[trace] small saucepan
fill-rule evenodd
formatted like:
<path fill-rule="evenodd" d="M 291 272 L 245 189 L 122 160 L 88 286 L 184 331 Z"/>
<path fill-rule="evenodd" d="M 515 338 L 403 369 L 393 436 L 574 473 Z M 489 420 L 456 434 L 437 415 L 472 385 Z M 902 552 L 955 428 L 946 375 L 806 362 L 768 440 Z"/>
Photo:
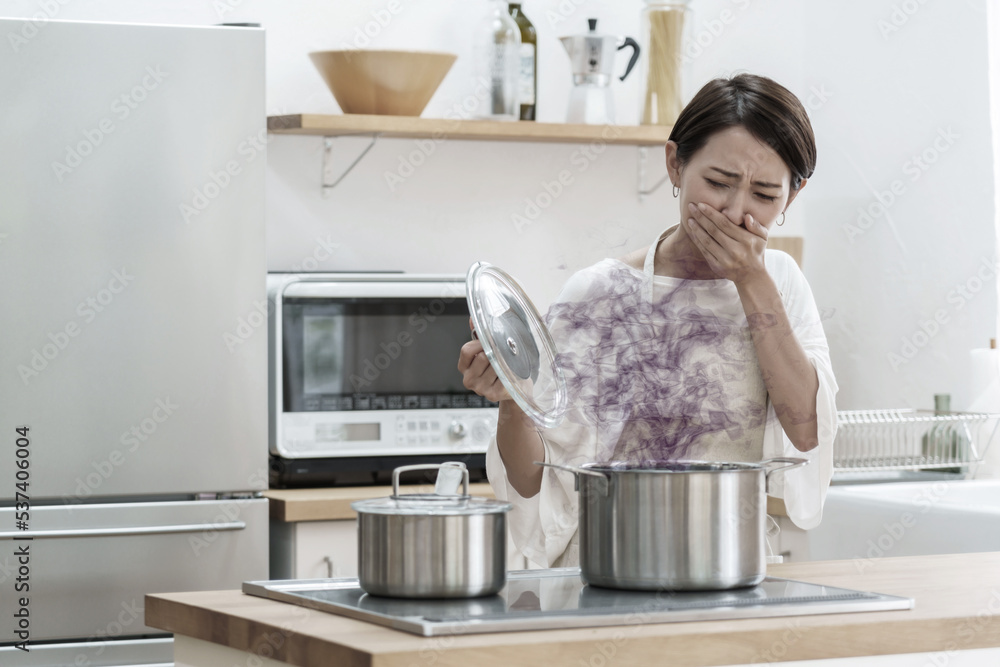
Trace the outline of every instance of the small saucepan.
<path fill-rule="evenodd" d="M 358 515 L 359 585 L 367 594 L 403 598 L 468 598 L 496 594 L 506 584 L 506 513 L 513 507 L 510 503 L 489 499 L 471 497 L 468 493 L 468 471 L 462 463 L 445 463 L 438 465 L 419 465 L 398 467 L 393 472 L 393 493 L 391 497 L 357 501 L 351 505 Z M 443 474 L 456 472 L 456 467 L 461 469 L 461 493 L 454 493 L 456 485 L 446 492 L 439 483 L 432 494 L 401 494 L 399 487 L 399 475 L 405 471 L 439 469 L 439 482 Z"/>

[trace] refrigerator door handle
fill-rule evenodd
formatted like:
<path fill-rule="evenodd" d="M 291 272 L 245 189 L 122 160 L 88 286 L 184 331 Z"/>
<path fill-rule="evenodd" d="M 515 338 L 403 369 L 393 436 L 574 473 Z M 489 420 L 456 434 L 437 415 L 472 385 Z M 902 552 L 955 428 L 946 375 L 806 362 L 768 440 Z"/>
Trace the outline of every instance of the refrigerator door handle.
<path fill-rule="evenodd" d="M 46 538 L 100 537 L 163 534 L 211 531 L 230 531 L 246 529 L 246 523 L 240 520 L 232 522 L 169 525 L 163 526 L 145 526 L 47 530 L 25 531 L 0 531 L 0 540 Z"/>

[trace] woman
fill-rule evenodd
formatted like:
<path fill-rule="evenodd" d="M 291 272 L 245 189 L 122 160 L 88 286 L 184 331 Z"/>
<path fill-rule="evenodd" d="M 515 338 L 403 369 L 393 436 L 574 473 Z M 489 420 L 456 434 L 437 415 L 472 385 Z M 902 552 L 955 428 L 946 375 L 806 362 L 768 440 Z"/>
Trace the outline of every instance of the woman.
<path fill-rule="evenodd" d="M 463 346 L 458 364 L 466 387 L 500 404 L 497 435 L 487 454 L 488 473 L 497 495 L 516 504 L 510 520 L 513 540 L 529 560 L 541 566 L 568 566 L 577 564 L 577 509 L 573 475 L 534 465 L 535 461 L 577 464 L 589 461 L 690 459 L 724 461 L 756 461 L 775 456 L 805 456 L 810 465 L 773 476 L 768 492 L 784 499 L 790 518 L 803 529 L 818 525 L 832 470 L 831 449 L 836 430 L 835 383 L 819 315 L 805 278 L 788 254 L 766 248 L 769 229 L 783 223 L 785 212 L 813 173 L 817 153 L 809 119 L 799 100 L 785 88 L 765 77 L 744 74 L 707 83 L 681 112 L 666 145 L 666 165 L 681 212 L 681 224 L 664 232 L 650 248 L 579 271 L 570 279 L 546 317 L 569 388 L 570 410 L 561 426 L 540 433 L 504 390 L 477 340 Z"/>

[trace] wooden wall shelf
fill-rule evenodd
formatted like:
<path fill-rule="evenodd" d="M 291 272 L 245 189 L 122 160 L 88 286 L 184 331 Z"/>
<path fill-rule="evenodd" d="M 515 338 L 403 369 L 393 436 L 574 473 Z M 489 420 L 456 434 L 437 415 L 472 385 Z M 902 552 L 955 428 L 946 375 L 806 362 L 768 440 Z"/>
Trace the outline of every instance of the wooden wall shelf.
<path fill-rule="evenodd" d="M 268 118 L 268 131 L 277 134 L 296 134 L 326 136 L 374 135 L 386 138 L 402 138 L 567 143 L 587 144 L 594 142 L 612 145 L 661 146 L 667 142 L 671 126 L 623 126 L 541 123 L 530 121 L 503 122 L 476 120 L 455 120 L 430 118 L 348 114 L 333 115 L 299 114 L 293 115 L 272 116 Z"/>

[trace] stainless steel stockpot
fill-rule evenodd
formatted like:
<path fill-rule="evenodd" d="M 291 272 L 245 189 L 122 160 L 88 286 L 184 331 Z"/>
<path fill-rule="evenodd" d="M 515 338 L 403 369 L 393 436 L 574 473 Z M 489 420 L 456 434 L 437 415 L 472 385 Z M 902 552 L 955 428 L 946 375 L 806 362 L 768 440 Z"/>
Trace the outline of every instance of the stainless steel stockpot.
<path fill-rule="evenodd" d="M 393 473 L 393 496 L 386 498 L 357 501 L 351 504 L 358 516 L 359 585 L 367 594 L 403 598 L 468 598 L 495 594 L 506 584 L 506 513 L 513 507 L 510 503 L 468 496 L 468 473 L 463 464 L 440 464 L 397 467 Z M 439 469 L 439 483 L 442 471 L 453 472 L 456 465 L 461 467 L 462 494 L 435 493 L 431 494 L 401 494 L 399 490 L 399 473 L 414 470 Z"/>
<path fill-rule="evenodd" d="M 579 467 L 539 463 L 575 473 L 579 497 L 579 541 L 581 576 L 585 583 L 608 588 L 643 590 L 720 590 L 757 585 L 765 578 L 766 480 L 773 471 L 806 465 L 806 458 L 774 458 L 758 463 L 725 463 L 690 461 L 643 463 L 589 463 Z"/>

